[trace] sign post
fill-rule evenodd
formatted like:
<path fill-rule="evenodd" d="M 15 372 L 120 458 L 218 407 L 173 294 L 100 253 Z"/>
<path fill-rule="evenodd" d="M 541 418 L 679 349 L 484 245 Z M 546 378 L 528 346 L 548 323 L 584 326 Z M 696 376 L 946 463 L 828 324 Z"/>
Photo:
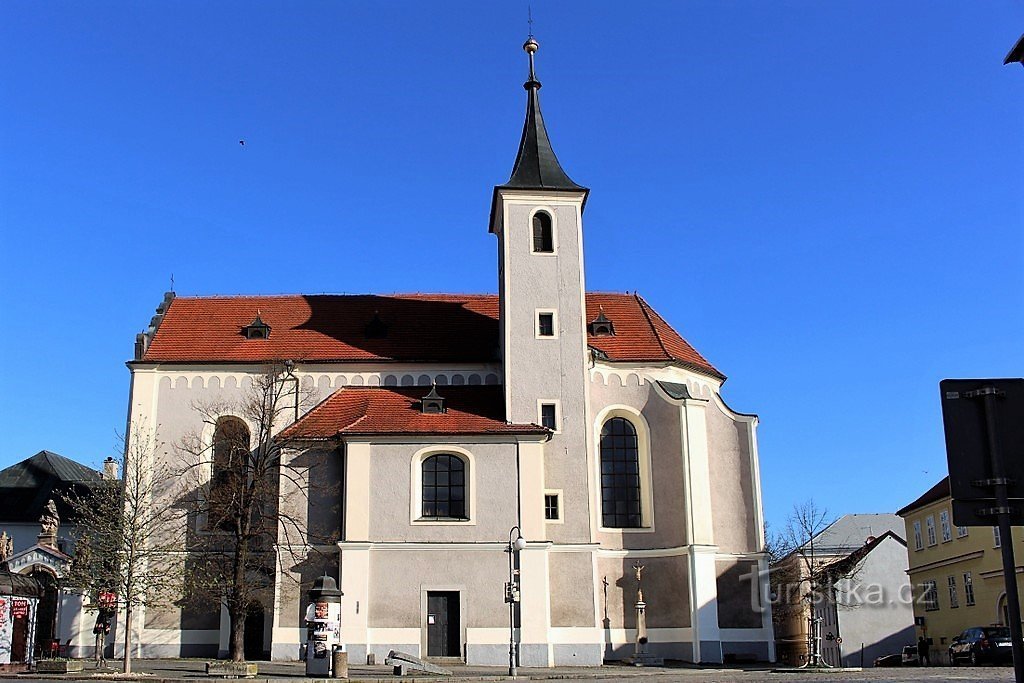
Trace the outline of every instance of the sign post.
<path fill-rule="evenodd" d="M 1016 683 L 1024 683 L 1024 638 L 1022 634 L 1012 532 L 1012 526 L 1024 524 L 1024 379 L 974 379 L 970 380 L 943 380 L 940 384 L 954 522 L 960 526 L 997 526 L 1000 532 L 1002 561 L 1007 603 L 1007 619 L 1010 632 Z"/>

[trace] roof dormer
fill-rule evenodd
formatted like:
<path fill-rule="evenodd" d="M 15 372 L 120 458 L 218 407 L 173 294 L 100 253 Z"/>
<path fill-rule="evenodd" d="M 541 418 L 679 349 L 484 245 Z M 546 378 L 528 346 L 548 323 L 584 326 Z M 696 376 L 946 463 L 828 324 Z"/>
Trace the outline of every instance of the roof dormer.
<path fill-rule="evenodd" d="M 430 392 L 421 399 L 421 409 L 423 414 L 441 414 L 447 412 L 445 406 L 445 399 L 437 393 L 436 385 L 433 385 Z"/>
<path fill-rule="evenodd" d="M 264 340 L 269 338 L 271 330 L 270 326 L 262 320 L 258 312 L 256 318 L 248 325 L 243 328 L 243 333 L 247 339 L 251 340 L 256 339 Z"/>

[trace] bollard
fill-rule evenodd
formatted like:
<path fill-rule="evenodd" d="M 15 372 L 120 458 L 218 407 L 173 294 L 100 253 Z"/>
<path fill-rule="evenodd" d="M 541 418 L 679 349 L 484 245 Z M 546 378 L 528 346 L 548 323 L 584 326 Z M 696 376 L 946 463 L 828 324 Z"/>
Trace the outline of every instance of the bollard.
<path fill-rule="evenodd" d="M 332 677 L 339 679 L 349 679 L 348 668 L 348 653 L 344 651 L 341 645 L 335 645 L 332 652 Z"/>

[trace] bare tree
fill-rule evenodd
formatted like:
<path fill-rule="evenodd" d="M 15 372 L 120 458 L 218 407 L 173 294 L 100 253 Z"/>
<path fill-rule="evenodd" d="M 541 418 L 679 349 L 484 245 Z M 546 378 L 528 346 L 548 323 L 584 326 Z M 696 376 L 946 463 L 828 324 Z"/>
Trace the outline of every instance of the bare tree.
<path fill-rule="evenodd" d="M 821 584 L 825 576 L 826 566 L 818 555 L 819 550 L 816 546 L 820 535 L 834 520 L 827 509 L 818 507 L 814 500 L 810 500 L 795 505 L 781 533 L 770 537 L 767 550 L 772 558 L 770 581 L 772 592 L 776 597 L 773 606 L 773 619 L 777 633 L 783 633 L 786 626 L 796 617 L 806 617 L 808 621 L 807 638 L 807 663 L 812 666 L 821 666 L 819 625 L 815 620 L 814 606 L 821 597 Z"/>
<path fill-rule="evenodd" d="M 190 603 L 225 604 L 230 621 L 229 658 L 234 661 L 245 661 L 244 632 L 248 609 L 255 601 L 269 604 L 281 560 L 279 553 L 292 554 L 297 563 L 309 549 L 309 535 L 305 515 L 311 482 L 308 467 L 293 464 L 294 443 L 279 433 L 312 403 L 312 392 L 302 388 L 289 363 L 272 364 L 251 377 L 251 385 L 242 388 L 237 399 L 194 404 L 205 426 L 205 433 L 188 434 L 177 447 L 183 463 L 179 478 L 187 490 L 183 500 L 190 516 L 185 594 Z"/>
<path fill-rule="evenodd" d="M 155 456 L 159 448 L 155 432 L 136 424 L 124 442 L 123 459 L 118 460 L 123 479 L 104 479 L 87 494 L 72 492 L 64 496 L 76 520 L 78 531 L 75 554 L 63 583 L 87 595 L 92 606 L 98 606 L 101 593 L 114 593 L 124 616 L 123 666 L 125 673 L 131 673 L 133 616 L 139 607 L 157 608 L 169 605 L 179 596 L 181 584 L 180 555 L 183 548 L 182 537 L 177 531 L 179 514 L 168 491 L 172 480 L 171 473 Z"/>

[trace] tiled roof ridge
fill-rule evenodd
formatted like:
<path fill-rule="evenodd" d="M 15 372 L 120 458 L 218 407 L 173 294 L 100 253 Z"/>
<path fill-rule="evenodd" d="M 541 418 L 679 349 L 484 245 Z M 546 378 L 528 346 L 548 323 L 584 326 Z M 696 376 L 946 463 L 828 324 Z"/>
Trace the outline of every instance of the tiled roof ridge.
<path fill-rule="evenodd" d="M 635 291 L 633 295 L 649 325 L 655 338 L 666 357 L 673 360 L 673 356 L 668 350 L 658 332 L 657 328 L 654 324 L 649 311 L 649 307 L 644 299 Z"/>
<path fill-rule="evenodd" d="M 349 387 L 342 387 L 327 395 L 318 403 L 296 420 L 288 425 L 278 433 L 277 438 L 286 438 L 293 435 L 288 433 L 296 426 L 308 418 L 311 418 L 325 407 L 331 399 Z"/>
<path fill-rule="evenodd" d="M 637 299 L 643 312 L 651 327 L 652 331 L 660 346 L 664 351 L 667 358 L 691 368 L 705 371 L 709 370 L 724 381 L 727 377 L 722 373 L 699 352 L 638 293 L 634 292 L 633 296 Z M 703 367 L 699 364 L 678 356 L 669 351 L 656 324 L 654 323 L 653 318 L 657 318 L 660 323 L 664 325 L 689 347 L 693 354 L 703 363 Z"/>

